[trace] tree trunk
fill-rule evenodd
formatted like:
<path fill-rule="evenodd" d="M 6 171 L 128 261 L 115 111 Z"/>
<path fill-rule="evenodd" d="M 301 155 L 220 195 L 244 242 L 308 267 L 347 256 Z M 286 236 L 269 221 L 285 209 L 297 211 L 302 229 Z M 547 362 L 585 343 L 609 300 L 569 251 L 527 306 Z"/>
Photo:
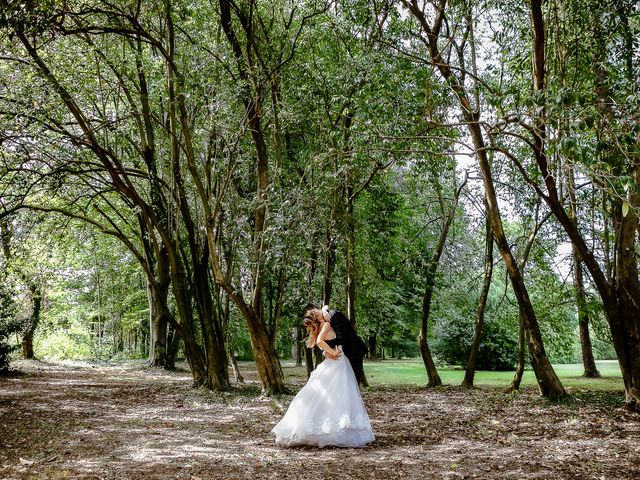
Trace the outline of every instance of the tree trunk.
<path fill-rule="evenodd" d="M 23 334 L 22 343 L 22 358 L 31 360 L 34 359 L 33 339 L 36 330 L 39 324 L 42 304 L 42 297 L 40 289 L 36 284 L 30 284 L 29 288 L 33 304 L 32 312 L 29 321 L 28 327 Z"/>
<path fill-rule="evenodd" d="M 235 355 L 232 351 L 229 356 L 232 367 L 233 370 L 236 383 L 244 383 L 244 379 L 240 371 Z"/>
<path fill-rule="evenodd" d="M 519 330 L 518 353 L 518 360 L 514 376 L 510 385 L 505 391 L 505 393 L 512 393 L 519 390 L 525 369 L 526 365 L 526 346 L 528 343 L 528 331 L 526 328 L 526 324 L 524 316 L 520 310 L 519 315 Z"/>
<path fill-rule="evenodd" d="M 261 94 L 259 90 L 262 85 L 256 74 L 259 67 L 252 63 L 252 57 L 244 54 L 232 20 L 231 2 L 219 0 L 221 26 L 232 49 L 240 80 L 239 97 L 245 108 L 247 121 L 255 150 L 256 172 L 256 204 L 254 212 L 254 228 L 252 258 L 255 266 L 252 273 L 252 299 L 248 305 L 229 284 L 222 285 L 239 308 L 248 325 L 252 343 L 252 349 L 261 383 L 263 394 L 281 393 L 288 391 L 284 384 L 283 372 L 275 350 L 274 341 L 264 321 L 262 301 L 262 292 L 264 277 L 264 253 L 267 247 L 264 236 L 266 225 L 269 178 L 269 159 L 262 122 Z M 253 19 L 245 16 L 245 12 L 234 8 L 233 12 L 244 26 L 241 32 L 245 35 L 248 45 L 256 40 L 251 25 Z M 218 265 L 213 261 L 214 274 L 217 282 L 224 282 Z M 210 252 L 213 258 L 215 251 L 215 240 L 208 231 Z"/>
<path fill-rule="evenodd" d="M 355 300 L 356 296 L 356 272 L 355 243 L 356 241 L 355 234 L 354 204 L 355 200 L 354 195 L 353 178 L 350 165 L 346 167 L 345 180 L 345 217 L 346 239 L 346 303 L 347 309 L 346 316 L 355 326 L 356 320 Z M 352 114 L 345 114 L 343 118 L 343 127 L 344 131 L 343 140 L 344 157 L 349 158 L 351 154 L 349 147 L 349 141 L 353 119 Z"/>
<path fill-rule="evenodd" d="M 493 184 L 490 168 L 484 151 L 480 150 L 483 146 L 479 124 L 474 124 L 472 129 L 475 133 L 473 135 L 480 163 L 489 208 L 492 227 L 498 248 L 504 261 L 520 308 L 524 317 L 526 326 L 529 333 L 529 345 L 532 366 L 535 372 L 541 394 L 555 400 L 565 395 L 565 391 L 546 354 L 543 343 L 536 315 L 531 304 L 523 278 L 514 258 L 504 232 Z"/>
<path fill-rule="evenodd" d="M 148 281 L 147 290 L 148 294 L 150 325 L 150 337 L 149 358 L 148 362 L 150 366 L 162 367 L 166 367 L 167 339 L 167 330 L 168 322 L 167 317 L 168 309 L 166 305 L 166 296 L 168 289 L 164 290 L 164 302 L 163 299 L 163 291 L 158 292 Z"/>
<path fill-rule="evenodd" d="M 434 387 L 442 385 L 441 379 L 438 373 L 426 339 L 421 332 L 419 339 L 419 345 L 424 365 L 427 373 L 428 379 L 427 387 Z"/>
<path fill-rule="evenodd" d="M 328 226 L 326 233 L 326 250 L 325 273 L 323 280 L 322 295 L 322 300 L 324 305 L 329 305 L 330 299 L 332 294 L 333 274 L 335 270 L 336 258 L 336 244 L 333 238 L 330 226 Z"/>
<path fill-rule="evenodd" d="M 471 344 L 471 347 L 464 378 L 462 384 L 463 387 L 473 387 L 476 368 L 476 363 L 482 338 L 484 321 L 484 315 L 492 279 L 493 265 L 493 237 L 491 229 L 491 224 L 487 213 L 485 224 L 485 239 L 485 271 L 483 285 L 478 304 L 476 315 L 476 319 L 474 333 Z"/>
<path fill-rule="evenodd" d="M 372 360 L 378 360 L 377 349 L 377 333 L 373 332 L 375 333 L 369 335 L 368 339 L 369 349 L 369 359 Z"/>
<path fill-rule="evenodd" d="M 302 365 L 302 348 L 303 343 L 302 330 L 300 326 L 294 326 L 292 330 L 292 338 L 293 342 L 292 351 L 292 357 L 297 367 Z"/>
<path fill-rule="evenodd" d="M 310 348 L 306 348 L 304 349 L 305 355 L 305 361 L 307 376 L 307 378 L 309 378 L 314 369 L 314 365 L 313 350 Z"/>
<path fill-rule="evenodd" d="M 169 323 L 167 330 L 167 352 L 165 364 L 165 369 L 170 370 L 175 370 L 175 365 L 176 359 L 180 344 L 181 337 L 175 328 L 175 320 L 173 319 Z"/>
<path fill-rule="evenodd" d="M 638 227 L 638 218 L 636 213 L 640 207 L 640 193 L 632 189 L 626 198 L 630 207 L 626 215 L 622 214 L 621 207 L 617 208 L 615 214 L 615 226 L 618 233 L 615 255 L 615 294 L 618 301 L 619 307 L 610 306 L 611 310 L 617 310 L 617 315 L 609 319 L 612 335 L 616 349 L 625 385 L 626 402 L 630 408 L 640 410 L 640 283 L 638 277 L 638 260 L 636 250 L 636 231 Z M 640 185 L 640 159 L 635 159 L 634 178 L 636 185 Z"/>
<path fill-rule="evenodd" d="M 442 382 L 437 371 L 427 340 L 431 300 L 434 287 L 435 275 L 435 268 L 431 267 L 427 280 L 427 284 L 423 298 L 421 321 L 421 326 L 419 336 L 419 347 L 428 378 L 428 387 L 434 387 L 442 385 Z"/>
<path fill-rule="evenodd" d="M 23 335 L 21 344 L 22 348 L 22 358 L 31 360 L 34 359 L 33 340 L 33 335 L 28 332 Z"/>
<path fill-rule="evenodd" d="M 631 189 L 625 200 L 630 207 L 626 218 L 622 213 L 622 202 L 614 198 L 614 225 L 616 240 L 611 283 L 601 269 L 597 258 L 590 250 L 585 240 L 563 207 L 557 190 L 555 178 L 549 174 L 547 157 L 544 148 L 545 129 L 544 117 L 542 114 L 536 122 L 536 135 L 534 135 L 534 155 L 548 193 L 542 196 L 549 206 L 569 237 L 591 275 L 593 281 L 600 294 L 611 332 L 625 386 L 626 404 L 633 409 L 640 409 L 640 306 L 637 300 L 640 296 L 637 262 L 635 251 L 635 232 L 639 223 L 634 208 L 640 207 L 640 196 L 635 189 Z M 540 0 L 534 0 L 531 5 L 534 21 L 536 41 L 535 55 L 536 59 L 536 90 L 542 90 L 544 86 L 544 40 L 544 27 Z M 595 71 L 597 103 L 605 120 L 612 114 L 607 98 L 607 89 L 601 62 L 599 57 L 594 62 Z M 640 184 L 640 160 L 635 159 L 632 175 L 636 185 Z M 594 52 L 602 54 L 603 49 L 594 47 Z"/>
<path fill-rule="evenodd" d="M 214 309 L 212 293 L 210 286 L 208 247 L 206 243 L 202 257 L 194 267 L 194 286 L 196 301 L 196 306 L 203 325 L 203 332 L 207 369 L 208 385 L 215 390 L 223 390 L 231 388 L 228 373 L 228 357 L 225 342 L 225 334 L 219 312 Z"/>
<path fill-rule="evenodd" d="M 195 386 L 207 385 L 208 381 L 205 359 L 201 348 L 197 341 L 193 327 L 193 313 L 190 299 L 187 293 L 189 291 L 186 282 L 186 277 L 179 263 L 171 267 L 172 277 L 172 289 L 176 304 L 180 320 L 179 331 L 182 338 L 186 357 L 194 382 Z"/>
<path fill-rule="evenodd" d="M 450 227 L 454 220 L 460 194 L 466 183 L 466 177 L 465 180 L 455 192 L 453 204 L 447 213 L 441 197 L 439 196 L 443 216 L 440 235 L 438 241 L 428 265 L 426 274 L 425 289 L 423 297 L 422 308 L 420 331 L 419 336 L 419 346 L 428 377 L 428 387 L 434 387 L 443 384 L 438 373 L 429 348 L 427 339 L 428 333 L 428 324 L 433 293 L 435 288 L 436 275 L 441 256 L 443 252 Z"/>
<path fill-rule="evenodd" d="M 249 321 L 249 330 L 251 337 L 252 350 L 261 383 L 263 394 L 267 396 L 276 393 L 287 393 L 288 391 L 284 383 L 284 375 L 275 349 L 269 335 L 261 321 L 254 315 Z"/>
<path fill-rule="evenodd" d="M 583 377 L 600 377 L 593 354 L 589 330 L 589 317 L 586 305 L 586 299 L 583 274 L 582 261 L 578 250 L 572 242 L 573 269 L 572 273 L 579 325 L 579 331 L 584 369 Z M 578 224 L 577 205 L 575 187 L 575 181 L 573 165 L 566 166 L 567 174 L 567 186 L 569 202 L 569 215 L 577 230 Z"/>

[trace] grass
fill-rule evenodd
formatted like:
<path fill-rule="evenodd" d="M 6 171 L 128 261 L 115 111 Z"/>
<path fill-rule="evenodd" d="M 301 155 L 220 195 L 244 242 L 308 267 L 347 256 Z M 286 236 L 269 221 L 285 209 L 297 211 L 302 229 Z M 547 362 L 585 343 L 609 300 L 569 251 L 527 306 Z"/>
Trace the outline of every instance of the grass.
<path fill-rule="evenodd" d="M 427 381 L 425 369 L 421 359 L 408 359 L 404 360 L 388 360 L 364 363 L 368 381 L 372 385 L 407 385 L 425 385 Z M 597 361 L 597 366 L 603 378 L 594 379 L 582 377 L 583 369 L 582 364 L 563 364 L 553 365 L 565 388 L 571 390 L 579 390 L 584 389 L 593 390 L 614 391 L 624 389 L 617 361 Z M 499 387 L 508 387 L 515 372 L 477 371 L 475 377 L 474 385 L 478 386 Z M 464 376 L 464 370 L 449 368 L 440 368 L 438 371 L 443 383 L 447 385 L 460 385 Z M 526 370 L 523 377 L 522 386 L 536 386 L 536 381 L 533 370 Z"/>

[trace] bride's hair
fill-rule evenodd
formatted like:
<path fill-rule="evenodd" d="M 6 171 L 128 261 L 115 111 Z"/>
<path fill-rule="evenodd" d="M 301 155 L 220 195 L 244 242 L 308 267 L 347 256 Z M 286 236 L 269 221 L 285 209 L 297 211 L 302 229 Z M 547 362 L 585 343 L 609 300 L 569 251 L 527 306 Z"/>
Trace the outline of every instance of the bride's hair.
<path fill-rule="evenodd" d="M 318 320 L 317 309 L 314 307 L 309 309 L 305 308 L 304 312 L 303 323 L 309 334 L 309 336 L 306 342 L 307 347 L 312 348 L 315 344 L 316 340 L 321 328 L 321 322 Z"/>

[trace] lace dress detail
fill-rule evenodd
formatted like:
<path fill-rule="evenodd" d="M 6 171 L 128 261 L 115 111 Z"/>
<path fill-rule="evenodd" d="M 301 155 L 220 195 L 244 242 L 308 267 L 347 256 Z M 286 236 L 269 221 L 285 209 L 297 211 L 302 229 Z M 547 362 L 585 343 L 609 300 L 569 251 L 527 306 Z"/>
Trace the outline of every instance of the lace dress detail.
<path fill-rule="evenodd" d="M 285 415 L 272 431 L 276 436 L 276 443 L 287 446 L 300 445 L 354 447 L 362 447 L 375 439 L 360 393 L 356 379 L 348 359 L 343 353 L 337 360 L 326 358 L 312 373 L 307 383 L 293 399 Z"/>

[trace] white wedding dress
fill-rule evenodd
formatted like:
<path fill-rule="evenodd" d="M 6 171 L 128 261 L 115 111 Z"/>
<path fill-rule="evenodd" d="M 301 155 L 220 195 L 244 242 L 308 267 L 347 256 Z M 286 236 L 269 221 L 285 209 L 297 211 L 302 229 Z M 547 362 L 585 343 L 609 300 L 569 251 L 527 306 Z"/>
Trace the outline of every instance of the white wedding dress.
<path fill-rule="evenodd" d="M 336 360 L 327 358 L 312 372 L 308 381 L 293 399 L 285 415 L 272 430 L 276 437 L 276 443 L 286 446 L 305 445 L 319 446 L 362 447 L 375 440 L 354 373 L 347 357 L 343 354 Z"/>

